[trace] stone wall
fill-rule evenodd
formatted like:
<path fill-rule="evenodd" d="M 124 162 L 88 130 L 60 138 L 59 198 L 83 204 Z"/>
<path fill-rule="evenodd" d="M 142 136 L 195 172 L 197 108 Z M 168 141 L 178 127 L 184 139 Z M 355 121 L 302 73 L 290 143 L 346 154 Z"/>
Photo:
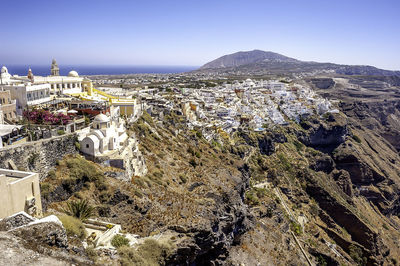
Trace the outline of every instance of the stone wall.
<path fill-rule="evenodd" d="M 13 164 L 20 170 L 30 171 L 39 173 L 40 179 L 43 179 L 52 168 L 56 165 L 57 161 L 61 159 L 66 155 L 78 152 L 75 143 L 77 140 L 76 134 L 69 134 L 47 139 L 15 145 L 1 149 L 0 150 L 0 168 L 10 169 Z"/>

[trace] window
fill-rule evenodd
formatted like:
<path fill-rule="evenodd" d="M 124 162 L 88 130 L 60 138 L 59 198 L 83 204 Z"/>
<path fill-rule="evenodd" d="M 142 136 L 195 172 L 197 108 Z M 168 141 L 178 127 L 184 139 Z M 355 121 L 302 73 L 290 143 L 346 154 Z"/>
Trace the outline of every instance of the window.
<path fill-rule="evenodd" d="M 86 148 L 89 148 L 89 144 L 86 144 Z"/>

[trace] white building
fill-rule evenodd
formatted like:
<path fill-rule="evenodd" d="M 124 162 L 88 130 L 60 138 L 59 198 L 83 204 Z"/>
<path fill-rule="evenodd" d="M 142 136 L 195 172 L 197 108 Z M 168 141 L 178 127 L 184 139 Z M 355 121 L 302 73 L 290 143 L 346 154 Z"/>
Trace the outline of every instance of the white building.
<path fill-rule="evenodd" d="M 34 84 L 27 82 L 28 83 L 5 85 L 2 86 L 4 90 L 9 90 L 10 92 L 11 98 L 16 100 L 16 111 L 18 115 L 22 115 L 23 111 L 29 106 L 33 106 L 47 102 L 51 100 L 50 93 L 50 84 Z"/>
<path fill-rule="evenodd" d="M 70 94 L 81 93 L 83 87 L 82 83 L 85 78 L 79 77 L 77 72 L 73 70 L 69 72 L 68 76 L 59 76 L 59 69 L 57 63 L 55 59 L 53 59 L 51 67 L 51 75 L 46 77 L 36 76 L 34 78 L 34 83 L 46 83 L 50 84 L 51 88 L 51 92 L 55 94 Z"/>
<path fill-rule="evenodd" d="M 2 85 L 9 84 L 10 82 L 11 76 L 8 72 L 8 70 L 4 65 L 1 69 L 0 76 L 0 85 Z"/>
<path fill-rule="evenodd" d="M 99 156 L 106 155 L 123 147 L 124 143 L 128 138 L 128 135 L 126 134 L 123 120 L 116 115 L 111 117 L 104 114 L 100 114 L 95 117 L 90 132 L 86 137 L 81 140 L 80 144 L 80 148 L 82 152 L 88 155 L 95 156 L 93 157 Z M 119 113 L 119 108 L 115 108 L 115 113 Z"/>
<path fill-rule="evenodd" d="M 77 72 L 73 70 L 69 72 L 68 76 L 59 76 L 59 69 L 55 60 L 53 59 L 50 76 L 34 76 L 30 68 L 27 76 L 20 76 L 16 75 L 12 76 L 8 73 L 8 70 L 4 65 L 1 70 L 1 75 L 0 84 L 8 85 L 17 84 L 21 84 L 30 83 L 34 85 L 48 84 L 50 85 L 51 93 L 56 94 L 77 94 L 83 92 L 83 84 L 84 78 L 79 76 Z"/>

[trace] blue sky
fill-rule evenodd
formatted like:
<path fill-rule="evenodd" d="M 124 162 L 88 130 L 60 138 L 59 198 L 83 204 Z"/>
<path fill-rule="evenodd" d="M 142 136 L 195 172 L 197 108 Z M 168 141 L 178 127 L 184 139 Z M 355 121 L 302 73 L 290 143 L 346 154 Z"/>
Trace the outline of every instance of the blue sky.
<path fill-rule="evenodd" d="M 153 1 L 115 0 L 111 1 L 95 0 L 46 1 L 42 0 L 29 1 L 15 0 L 1 4 L 0 15 L 1 22 L 0 41 L 0 64 L 48 64 L 54 56 L 60 64 L 145 65 L 201 65 L 222 55 L 239 51 L 258 49 L 276 52 L 302 60 L 351 64 L 367 64 L 387 69 L 400 69 L 400 1 L 392 0 L 369 1 L 347 0 L 324 1 L 320 0 L 231 1 L 219 0 L 171 0 Z"/>

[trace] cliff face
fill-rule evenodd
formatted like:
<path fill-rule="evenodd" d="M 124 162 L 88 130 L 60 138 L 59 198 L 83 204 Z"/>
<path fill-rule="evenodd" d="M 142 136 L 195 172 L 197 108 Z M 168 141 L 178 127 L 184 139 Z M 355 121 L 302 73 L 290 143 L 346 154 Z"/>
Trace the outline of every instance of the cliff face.
<path fill-rule="evenodd" d="M 276 219 L 280 207 L 271 203 L 271 193 L 277 189 L 283 193 L 283 198 L 292 216 L 301 221 L 306 217 L 308 222 L 304 225 L 302 233 L 297 237 L 308 242 L 304 246 L 308 254 L 317 261 L 321 258 L 334 264 L 366 263 L 370 265 L 379 265 L 383 263 L 393 263 L 392 259 L 398 257 L 400 250 L 392 236 L 399 236 L 399 194 L 400 168 L 394 164 L 399 158 L 386 140 L 365 128 L 356 128 L 352 120 L 342 114 L 324 118 L 314 119 L 302 123 L 301 129 L 297 124 L 280 130 L 281 138 L 270 137 L 271 133 L 240 134 L 233 151 L 244 151 L 243 140 L 250 146 L 257 147 L 248 160 L 252 186 L 249 191 L 248 202 L 252 209 L 257 222 L 263 224 L 271 224 L 271 219 Z M 253 235 L 249 238 L 249 232 L 256 232 L 252 229 L 241 238 L 249 249 L 258 249 L 254 245 L 264 243 Z M 339 256 L 332 250 L 324 250 L 321 245 L 317 247 L 312 243 L 331 243 L 336 242 Z M 244 257 L 247 252 L 243 248 L 235 247 L 230 258 L 237 261 L 237 253 Z M 269 153 L 263 152 L 263 145 L 256 145 L 262 139 L 268 139 Z M 275 188 L 266 190 L 267 197 L 258 190 L 266 183 Z M 278 252 L 270 250 L 268 259 L 280 257 Z M 268 258 L 254 251 L 259 260 L 247 258 L 252 261 L 261 261 Z M 269 212 L 270 219 L 266 218 L 265 213 L 259 209 Z M 270 227 L 268 229 L 277 234 L 275 230 Z M 275 248 L 280 246 L 275 242 Z"/>

